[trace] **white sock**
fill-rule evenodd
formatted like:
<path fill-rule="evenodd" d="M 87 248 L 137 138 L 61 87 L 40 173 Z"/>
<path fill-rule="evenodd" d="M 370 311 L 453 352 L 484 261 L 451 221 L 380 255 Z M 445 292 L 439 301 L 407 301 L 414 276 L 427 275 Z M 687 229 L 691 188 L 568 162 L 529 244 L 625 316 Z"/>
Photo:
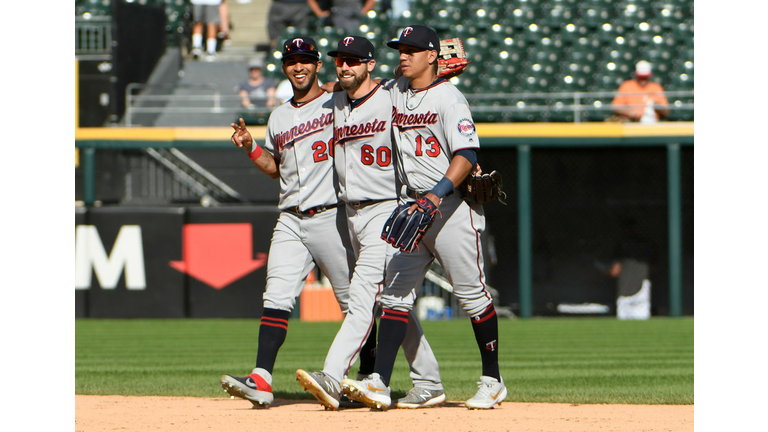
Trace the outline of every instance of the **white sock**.
<path fill-rule="evenodd" d="M 262 368 L 254 368 L 251 373 L 255 373 L 259 375 L 266 380 L 268 384 L 271 385 L 272 383 L 272 376 L 269 372 Z"/>
<path fill-rule="evenodd" d="M 207 53 L 211 54 L 215 54 L 216 50 L 217 39 L 213 38 L 209 38 L 208 40 L 207 38 Z"/>
<path fill-rule="evenodd" d="M 193 34 L 192 38 L 192 42 L 193 48 L 197 48 L 202 49 L 202 40 L 203 36 L 200 34 Z"/>

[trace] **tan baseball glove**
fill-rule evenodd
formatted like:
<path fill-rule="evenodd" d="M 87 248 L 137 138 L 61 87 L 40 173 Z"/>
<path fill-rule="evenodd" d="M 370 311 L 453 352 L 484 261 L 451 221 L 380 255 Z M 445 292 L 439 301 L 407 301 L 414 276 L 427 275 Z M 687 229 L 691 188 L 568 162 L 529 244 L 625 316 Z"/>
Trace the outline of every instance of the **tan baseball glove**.
<path fill-rule="evenodd" d="M 445 39 L 440 41 L 440 56 L 438 60 L 438 76 L 447 79 L 457 76 L 463 73 L 468 65 L 471 61 L 466 58 L 466 53 L 464 49 L 463 42 L 460 38 Z"/>

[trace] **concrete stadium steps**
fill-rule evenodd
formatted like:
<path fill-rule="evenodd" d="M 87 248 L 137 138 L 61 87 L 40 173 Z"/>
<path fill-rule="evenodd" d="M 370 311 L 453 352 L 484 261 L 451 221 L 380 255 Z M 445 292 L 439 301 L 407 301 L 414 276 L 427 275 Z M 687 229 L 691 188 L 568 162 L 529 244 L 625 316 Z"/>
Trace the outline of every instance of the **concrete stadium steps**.
<path fill-rule="evenodd" d="M 183 96 L 205 94 L 212 94 L 211 90 L 202 91 L 193 87 L 203 85 L 211 87 L 215 86 L 222 97 L 221 106 L 231 112 L 213 113 L 194 113 L 174 112 L 174 110 L 167 110 L 159 116 L 153 126 L 162 127 L 192 127 L 196 126 L 211 127 L 226 127 L 237 117 L 230 109 L 240 108 L 240 102 L 235 98 L 237 85 L 248 77 L 247 61 L 257 53 L 251 52 L 241 58 L 218 58 L 216 62 L 196 61 L 185 61 L 178 83 L 173 92 L 173 96 Z M 201 106 L 211 106 L 211 102 L 192 102 L 183 100 L 169 102 L 168 108 L 179 108 Z"/>
<path fill-rule="evenodd" d="M 231 43 L 225 47 L 221 54 L 241 54 L 249 52 L 254 52 L 256 44 L 264 44 L 269 42 L 269 39 L 266 26 L 268 10 L 271 4 L 271 0 L 227 0 L 229 5 L 230 15 L 230 20 L 233 26 L 230 36 Z"/>

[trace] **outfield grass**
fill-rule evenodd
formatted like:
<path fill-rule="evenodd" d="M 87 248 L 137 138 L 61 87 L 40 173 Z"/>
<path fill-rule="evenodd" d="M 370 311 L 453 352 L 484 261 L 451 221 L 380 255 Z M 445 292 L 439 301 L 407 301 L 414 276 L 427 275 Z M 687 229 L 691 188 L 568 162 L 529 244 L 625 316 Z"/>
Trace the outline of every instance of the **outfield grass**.
<path fill-rule="evenodd" d="M 645 321 L 620 321 L 613 318 L 583 318 L 500 319 L 500 367 L 509 391 L 507 401 L 529 402 L 659 404 L 694 404 L 694 318 L 656 318 Z M 124 320 L 78 319 L 76 325 L 75 394 L 226 397 L 218 383 L 220 374 L 246 375 L 255 364 L 259 320 Z M 426 321 L 422 325 L 440 364 L 441 372 L 448 400 L 465 400 L 474 394 L 480 373 L 480 357 L 468 319 L 448 321 Z M 340 323 L 312 323 L 290 320 L 288 338 L 277 358 L 273 386 L 277 398 L 312 399 L 295 381 L 295 369 L 319 370 Z M 405 393 L 410 387 L 407 364 L 401 353 L 396 364 L 391 385 L 394 397 Z"/>

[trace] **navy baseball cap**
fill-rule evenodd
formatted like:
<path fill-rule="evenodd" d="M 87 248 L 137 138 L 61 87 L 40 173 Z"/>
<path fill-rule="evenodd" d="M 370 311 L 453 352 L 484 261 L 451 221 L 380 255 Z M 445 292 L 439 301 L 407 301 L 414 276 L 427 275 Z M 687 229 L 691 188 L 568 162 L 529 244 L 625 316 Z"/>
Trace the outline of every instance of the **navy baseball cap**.
<path fill-rule="evenodd" d="M 435 31 L 428 27 L 420 25 L 412 25 L 404 28 L 400 35 L 399 40 L 394 40 L 387 43 L 390 48 L 398 49 L 400 44 L 411 46 L 428 50 L 436 50 L 439 56 L 440 46 L 440 40 Z"/>
<path fill-rule="evenodd" d="M 370 60 L 374 58 L 375 49 L 372 43 L 367 39 L 361 36 L 347 36 L 340 40 L 338 43 L 337 49 L 332 51 L 328 52 L 328 56 L 333 57 L 337 57 L 344 54 L 363 59 L 367 59 Z"/>
<path fill-rule="evenodd" d="M 316 42 L 311 37 L 295 37 L 286 40 L 283 45 L 282 52 L 282 60 L 290 56 L 299 54 L 311 56 L 319 60 L 320 56 L 318 51 Z"/>

